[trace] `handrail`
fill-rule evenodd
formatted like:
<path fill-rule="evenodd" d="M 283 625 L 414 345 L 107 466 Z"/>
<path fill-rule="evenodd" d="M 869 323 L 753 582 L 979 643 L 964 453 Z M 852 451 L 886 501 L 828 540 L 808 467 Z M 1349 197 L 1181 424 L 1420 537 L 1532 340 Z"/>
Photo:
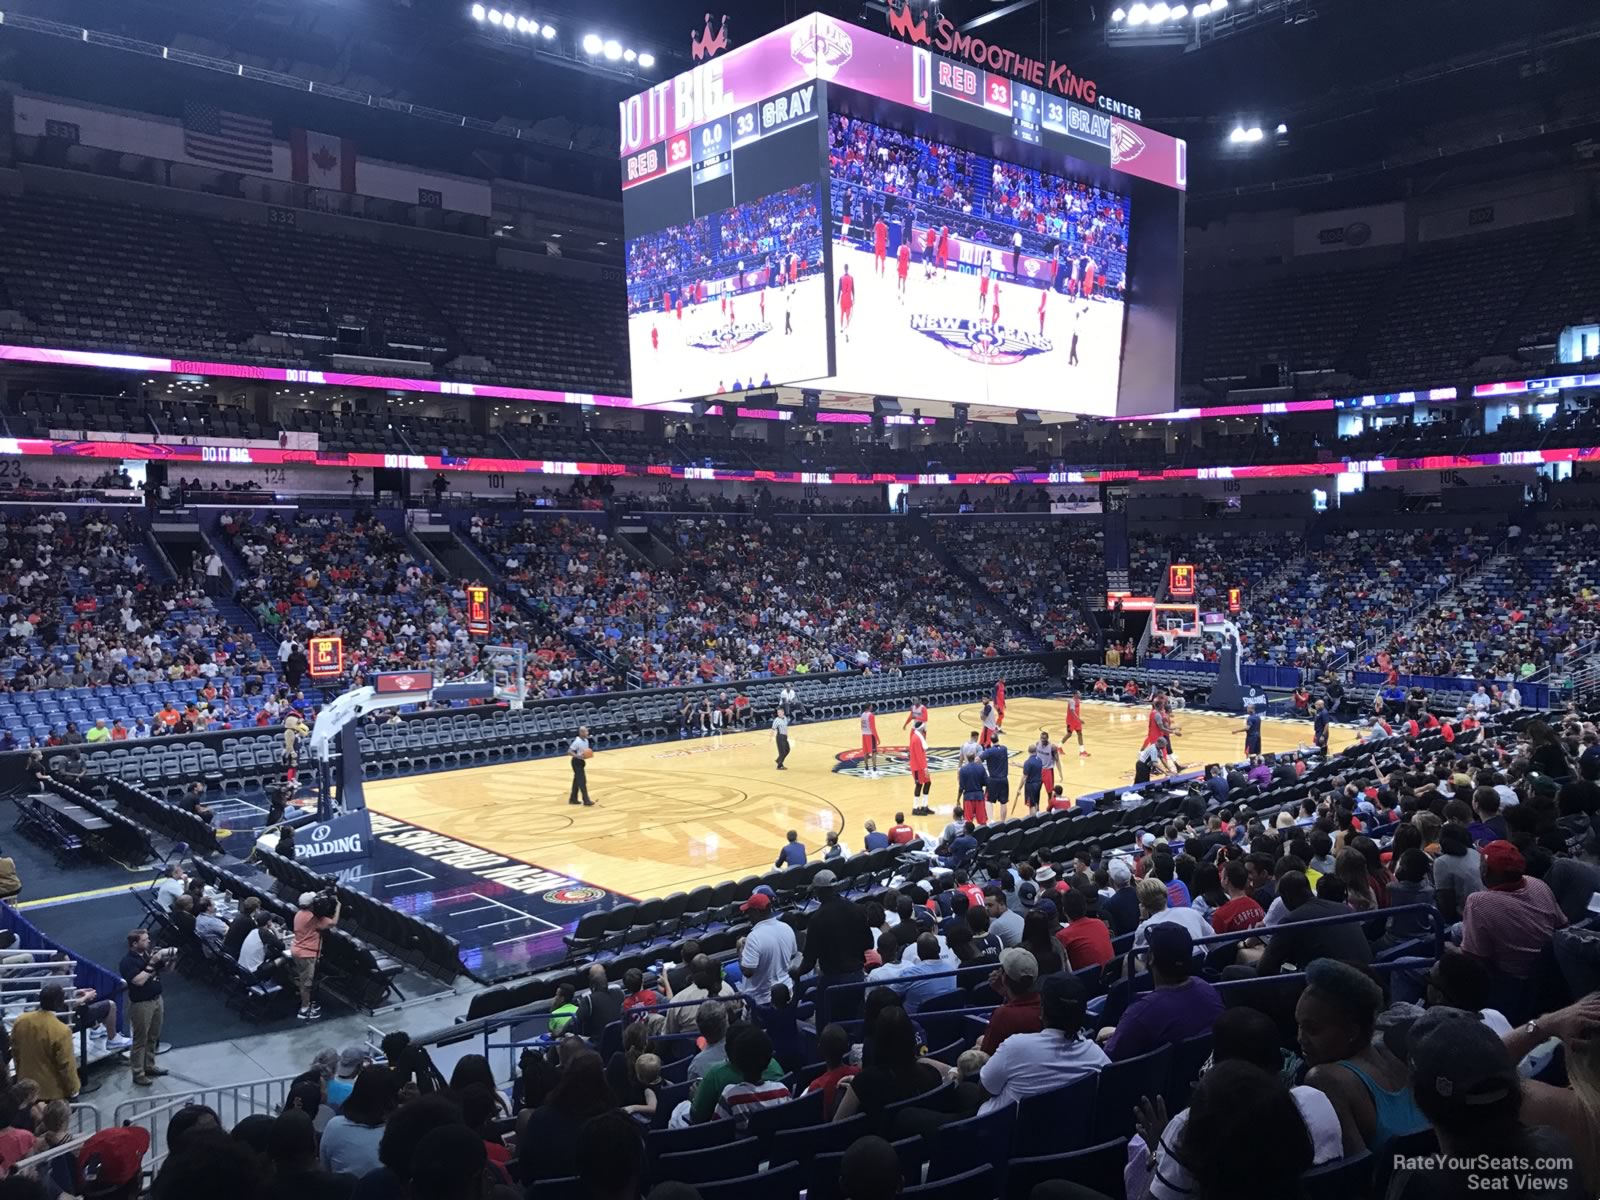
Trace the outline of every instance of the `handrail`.
<path fill-rule="evenodd" d="M 285 1102 L 290 1084 L 300 1076 L 294 1075 L 203 1088 L 180 1094 L 137 1098 L 119 1103 L 112 1114 L 115 1126 L 139 1126 L 145 1128 L 150 1137 L 150 1148 L 146 1156 L 146 1169 L 156 1171 L 167 1155 L 167 1150 L 160 1135 L 162 1128 L 174 1113 L 191 1105 L 202 1104 L 215 1110 L 223 1128 L 231 1128 L 244 1118 L 254 1114 L 276 1115 Z"/>

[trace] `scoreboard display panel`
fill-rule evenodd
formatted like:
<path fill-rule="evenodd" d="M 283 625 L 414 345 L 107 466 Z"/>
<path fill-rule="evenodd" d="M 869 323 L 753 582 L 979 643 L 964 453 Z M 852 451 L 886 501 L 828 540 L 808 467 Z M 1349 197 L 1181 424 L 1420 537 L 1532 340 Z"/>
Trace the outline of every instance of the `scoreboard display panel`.
<path fill-rule="evenodd" d="M 1168 411 L 1175 405 L 1181 298 L 1183 203 L 1187 167 L 1185 143 L 1138 124 L 1133 107 L 1111 99 L 1062 64 L 1034 62 L 952 33 L 949 45 L 896 25 L 904 41 L 814 13 L 622 102 L 620 122 L 633 394 L 646 403 L 709 395 L 741 386 L 794 385 L 841 393 L 1108 416 Z"/>
<path fill-rule="evenodd" d="M 635 173 L 624 163 L 624 216 L 630 353 L 634 398 L 646 402 L 670 401 L 829 373 L 821 180 L 817 172 L 821 85 L 808 79 L 778 95 L 742 105 L 634 152 Z"/>

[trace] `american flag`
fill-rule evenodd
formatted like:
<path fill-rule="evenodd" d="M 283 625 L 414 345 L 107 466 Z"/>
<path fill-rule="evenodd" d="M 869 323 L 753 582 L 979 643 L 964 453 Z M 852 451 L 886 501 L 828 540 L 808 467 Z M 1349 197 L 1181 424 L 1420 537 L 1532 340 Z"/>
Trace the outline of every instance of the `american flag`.
<path fill-rule="evenodd" d="M 185 153 L 194 160 L 241 172 L 271 174 L 273 165 L 273 138 L 271 121 L 226 111 L 211 103 L 190 100 L 185 102 L 183 120 Z"/>

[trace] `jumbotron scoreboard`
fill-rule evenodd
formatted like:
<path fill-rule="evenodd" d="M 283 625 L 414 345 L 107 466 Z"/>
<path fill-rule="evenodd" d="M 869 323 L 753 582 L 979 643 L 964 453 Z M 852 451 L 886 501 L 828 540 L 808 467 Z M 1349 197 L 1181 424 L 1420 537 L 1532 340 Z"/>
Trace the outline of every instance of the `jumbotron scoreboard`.
<path fill-rule="evenodd" d="M 882 33 L 813 14 L 630 98 L 621 104 L 620 121 L 630 343 L 635 398 L 647 404 L 706 396 L 741 386 L 790 385 L 836 394 L 1108 416 L 1167 411 L 1176 403 L 1186 145 L 1138 123 L 1138 110 L 1064 64 L 1031 59 L 894 8 Z"/>

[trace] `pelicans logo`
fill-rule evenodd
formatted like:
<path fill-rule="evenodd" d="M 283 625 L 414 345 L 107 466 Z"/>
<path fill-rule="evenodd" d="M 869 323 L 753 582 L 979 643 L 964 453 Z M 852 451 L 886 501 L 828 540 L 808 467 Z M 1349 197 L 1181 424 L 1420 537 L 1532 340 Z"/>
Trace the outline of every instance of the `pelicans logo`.
<path fill-rule="evenodd" d="M 824 15 L 816 14 L 807 25 L 795 30 L 791 37 L 790 53 L 793 60 L 803 67 L 815 67 L 818 76 L 825 80 L 832 80 L 853 55 L 853 41 L 847 30 Z"/>
<path fill-rule="evenodd" d="M 983 320 L 940 317 L 917 314 L 910 318 L 911 327 L 961 357 L 987 365 L 1007 365 L 1019 362 L 1033 355 L 1051 351 L 1054 347 L 1051 339 L 1016 328 Z"/>
<path fill-rule="evenodd" d="M 1120 122 L 1113 122 L 1111 134 L 1111 156 L 1113 166 L 1138 158 L 1146 148 L 1146 143 L 1132 127 Z"/>
<path fill-rule="evenodd" d="M 598 888 L 575 885 L 552 890 L 543 894 L 543 899 L 549 903 L 565 905 L 577 905 L 593 903 L 605 898 L 607 893 Z"/>
<path fill-rule="evenodd" d="M 714 353 L 733 353 L 748 347 L 760 337 L 772 331 L 771 324 L 762 322 L 718 326 L 689 339 L 688 343 L 691 347 Z"/>
<path fill-rule="evenodd" d="M 877 773 L 881 776 L 910 776 L 907 745 L 879 746 L 877 754 Z M 956 747 L 929 747 L 926 752 L 929 772 L 954 771 L 961 766 L 960 750 Z M 862 777 L 866 771 L 860 747 L 837 753 L 833 772 Z"/>

